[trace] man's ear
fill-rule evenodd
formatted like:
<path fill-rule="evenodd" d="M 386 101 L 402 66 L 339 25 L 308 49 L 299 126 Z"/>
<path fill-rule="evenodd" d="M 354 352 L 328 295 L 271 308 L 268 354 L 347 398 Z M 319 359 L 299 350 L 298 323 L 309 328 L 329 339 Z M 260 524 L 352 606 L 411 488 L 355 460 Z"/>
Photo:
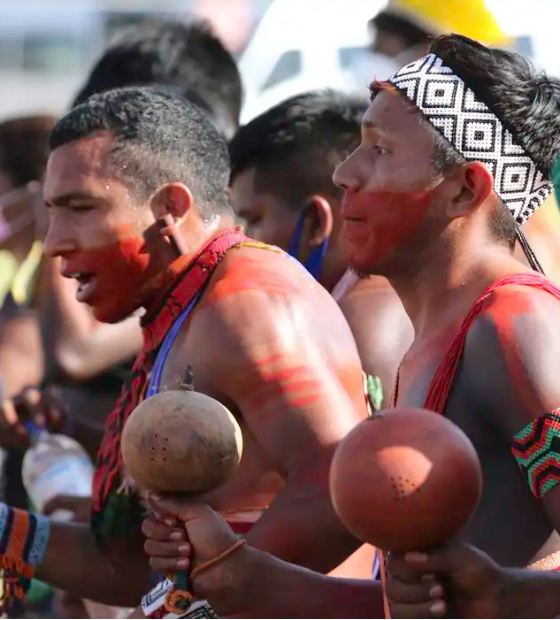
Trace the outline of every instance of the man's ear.
<path fill-rule="evenodd" d="M 151 207 L 155 217 L 159 219 L 169 215 L 173 218 L 173 222 L 177 224 L 181 223 L 186 217 L 194 203 L 192 193 L 188 187 L 180 183 L 171 183 L 163 186 L 151 197 Z"/>
<path fill-rule="evenodd" d="M 318 246 L 331 236 L 333 226 L 333 216 L 332 207 L 329 201 L 321 195 L 313 195 L 307 199 L 305 211 L 307 215 L 306 219 L 308 223 L 307 226 L 308 231 L 307 240 L 308 245 L 314 247 Z"/>
<path fill-rule="evenodd" d="M 456 190 L 448 207 L 448 215 L 453 219 L 471 214 L 482 204 L 486 201 L 493 192 L 494 188 L 493 178 L 490 172 L 484 163 L 475 161 L 458 166 L 455 174 L 456 186 Z"/>

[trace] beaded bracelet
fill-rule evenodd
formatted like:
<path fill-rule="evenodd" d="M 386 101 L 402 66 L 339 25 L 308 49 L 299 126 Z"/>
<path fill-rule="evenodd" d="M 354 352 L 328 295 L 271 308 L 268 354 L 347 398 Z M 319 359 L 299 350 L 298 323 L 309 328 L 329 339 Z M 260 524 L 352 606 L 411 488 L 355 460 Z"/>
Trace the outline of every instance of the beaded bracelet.
<path fill-rule="evenodd" d="M 12 618 L 22 617 L 24 609 L 24 599 L 29 587 L 37 565 L 42 561 L 46 551 L 49 534 L 49 520 L 39 515 L 32 514 L 20 509 L 12 508 L 0 502 L 0 568 L 3 574 L 3 596 L 0 605 L 0 612 Z"/>

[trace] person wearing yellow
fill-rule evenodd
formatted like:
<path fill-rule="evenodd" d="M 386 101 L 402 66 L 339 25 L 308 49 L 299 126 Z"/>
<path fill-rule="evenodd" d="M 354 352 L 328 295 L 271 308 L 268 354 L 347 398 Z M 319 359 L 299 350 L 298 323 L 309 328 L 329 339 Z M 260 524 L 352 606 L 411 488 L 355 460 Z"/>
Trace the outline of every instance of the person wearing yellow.
<path fill-rule="evenodd" d="M 512 41 L 501 28 L 483 0 L 389 0 L 388 5 L 370 20 L 369 26 L 373 36 L 373 52 L 393 57 L 401 64 L 410 62 L 426 54 L 432 39 L 444 34 L 457 33 L 479 41 L 488 46 L 508 47 Z"/>
<path fill-rule="evenodd" d="M 35 204 L 40 198 L 40 184 L 48 156 L 48 138 L 56 118 L 49 116 L 32 116 L 11 119 L 0 123 L 0 378 L 3 397 L 18 393 L 25 386 L 42 380 L 42 351 L 37 318 L 33 309 L 33 300 L 42 252 L 41 243 L 38 239 L 35 217 Z"/>

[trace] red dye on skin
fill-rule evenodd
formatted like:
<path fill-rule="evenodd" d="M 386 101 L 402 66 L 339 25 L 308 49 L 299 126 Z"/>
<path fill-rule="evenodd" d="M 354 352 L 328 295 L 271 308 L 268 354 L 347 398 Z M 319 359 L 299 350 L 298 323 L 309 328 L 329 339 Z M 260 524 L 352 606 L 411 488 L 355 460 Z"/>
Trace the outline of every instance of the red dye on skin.
<path fill-rule="evenodd" d="M 342 204 L 343 234 L 351 264 L 359 270 L 368 273 L 376 273 L 391 261 L 400 250 L 416 242 L 422 229 L 422 223 L 429 210 L 432 199 L 432 192 L 357 192 L 346 189 Z"/>
<path fill-rule="evenodd" d="M 90 306 L 96 319 L 103 322 L 117 322 L 124 319 L 146 302 L 143 290 L 149 278 L 150 255 L 146 252 L 144 238 L 130 237 L 120 239 L 104 247 L 79 250 L 63 257 L 61 272 L 65 275 L 80 273 L 91 274 L 92 281 L 88 292 L 82 301 Z"/>
<path fill-rule="evenodd" d="M 481 315 L 486 314 L 490 316 L 496 330 L 502 352 L 511 380 L 511 384 L 516 391 L 517 397 L 523 404 L 527 411 L 535 411 L 539 409 L 539 403 L 538 396 L 529 388 L 531 384 L 528 367 L 525 362 L 520 356 L 517 344 L 519 337 L 518 330 L 523 330 L 522 319 L 533 311 L 532 304 L 529 298 L 532 292 L 524 288 L 509 288 L 496 291 L 490 298 L 486 309 L 482 311 Z"/>
<path fill-rule="evenodd" d="M 200 306 L 220 301 L 231 295 L 250 290 L 258 290 L 270 295 L 286 296 L 292 293 L 297 293 L 300 289 L 290 282 L 289 278 L 277 271 L 277 265 L 267 266 L 265 251 L 259 250 L 263 255 L 263 262 L 254 258 L 237 254 L 228 258 L 227 264 L 221 278 L 210 286 L 207 295 Z M 286 270 L 287 274 L 290 266 L 288 259 L 286 259 Z"/>

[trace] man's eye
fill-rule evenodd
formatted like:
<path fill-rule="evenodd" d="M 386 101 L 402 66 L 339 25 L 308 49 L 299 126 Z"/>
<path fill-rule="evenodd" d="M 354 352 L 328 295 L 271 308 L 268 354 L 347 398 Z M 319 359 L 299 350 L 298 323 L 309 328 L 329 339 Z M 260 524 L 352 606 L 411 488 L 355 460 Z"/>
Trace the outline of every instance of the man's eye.
<path fill-rule="evenodd" d="M 386 155 L 390 153 L 390 150 L 384 147 L 377 145 L 374 148 L 378 154 L 382 155 Z"/>
<path fill-rule="evenodd" d="M 70 207 L 71 211 L 76 212 L 82 212 L 91 211 L 95 209 L 95 205 L 89 204 L 75 204 Z"/>

